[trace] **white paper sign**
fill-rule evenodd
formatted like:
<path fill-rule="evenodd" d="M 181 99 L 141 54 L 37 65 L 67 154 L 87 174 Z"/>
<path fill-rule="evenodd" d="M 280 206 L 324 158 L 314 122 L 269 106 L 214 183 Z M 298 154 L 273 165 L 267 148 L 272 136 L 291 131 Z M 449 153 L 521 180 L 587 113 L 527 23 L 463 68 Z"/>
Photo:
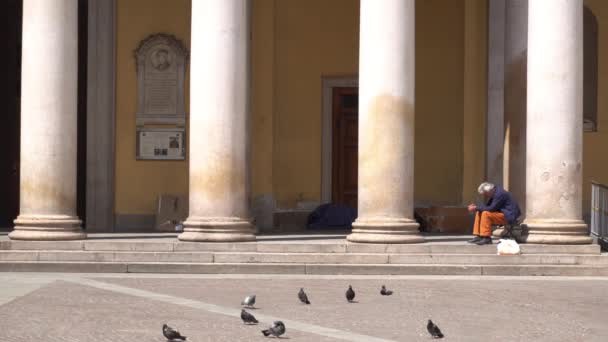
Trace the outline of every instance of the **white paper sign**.
<path fill-rule="evenodd" d="M 184 129 L 138 129 L 137 150 L 137 159 L 148 160 L 185 160 Z"/>

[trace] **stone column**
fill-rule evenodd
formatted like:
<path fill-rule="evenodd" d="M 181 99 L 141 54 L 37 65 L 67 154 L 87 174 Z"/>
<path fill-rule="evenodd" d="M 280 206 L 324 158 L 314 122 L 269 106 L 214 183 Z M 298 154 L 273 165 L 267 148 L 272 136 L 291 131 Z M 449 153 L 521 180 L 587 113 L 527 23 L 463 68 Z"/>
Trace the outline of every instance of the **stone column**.
<path fill-rule="evenodd" d="M 181 241 L 246 241 L 255 240 L 254 228 L 249 219 L 249 168 L 248 145 L 249 79 L 250 69 L 249 64 L 250 20 L 248 0 L 208 0 L 192 2 L 190 97 L 190 157 L 189 216 L 184 225 L 184 232 L 178 236 Z"/>
<path fill-rule="evenodd" d="M 527 42 L 528 0 L 507 0 L 505 4 L 505 72 L 504 101 L 505 139 L 503 184 L 513 195 L 518 201 L 522 209 L 525 210 L 526 178 L 526 90 L 527 68 Z"/>
<path fill-rule="evenodd" d="M 504 2 L 505 9 L 504 54 L 504 123 L 503 178 L 502 183 L 507 190 L 511 192 L 524 212 L 525 208 L 526 186 L 526 95 L 527 73 L 527 48 L 528 0 L 509 0 Z M 494 236 L 501 237 L 505 230 L 499 228 L 493 231 Z"/>
<path fill-rule="evenodd" d="M 76 213 L 77 135 L 78 11 L 78 0 L 24 0 L 23 5 L 22 83 L 21 104 L 21 163 L 20 186 L 20 214 L 15 221 L 15 230 L 9 234 L 10 239 L 25 240 L 70 240 L 86 238 Z"/>
<path fill-rule="evenodd" d="M 527 194 L 525 223 L 529 230 L 526 242 L 531 243 L 566 244 L 582 244 L 591 243 L 586 224 L 582 220 L 582 113 L 583 37 L 582 32 L 583 0 L 529 0 L 528 39 L 527 137 L 526 188 Z"/>
<path fill-rule="evenodd" d="M 418 225 L 413 218 L 414 165 L 414 108 L 415 66 L 415 0 L 361 0 L 360 15 L 359 112 L 358 189 L 358 217 L 347 240 L 355 242 L 396 243 L 422 242 L 423 238 L 418 231 Z"/>
<path fill-rule="evenodd" d="M 488 69 L 487 116 L 486 145 L 486 176 L 487 180 L 496 184 L 503 185 L 504 120 L 504 51 L 505 45 L 504 41 L 505 37 L 505 0 L 490 0 L 488 4 Z"/>

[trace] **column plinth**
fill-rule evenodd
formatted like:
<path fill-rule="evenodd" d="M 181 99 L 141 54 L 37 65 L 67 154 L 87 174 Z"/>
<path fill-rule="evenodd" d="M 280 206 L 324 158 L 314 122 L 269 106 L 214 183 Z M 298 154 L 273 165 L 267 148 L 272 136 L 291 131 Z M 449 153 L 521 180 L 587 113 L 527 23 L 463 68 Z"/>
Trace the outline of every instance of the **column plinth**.
<path fill-rule="evenodd" d="M 378 243 L 415 243 L 424 242 L 424 238 L 419 233 L 419 225 L 416 221 L 408 219 L 396 219 L 392 220 L 387 218 L 380 218 L 376 219 L 358 219 L 353 225 L 352 233 L 348 237 L 348 241 L 355 242 Z"/>
<path fill-rule="evenodd" d="M 229 242 L 255 241 L 255 231 L 254 227 L 249 221 L 238 218 L 220 218 L 198 217 L 189 217 L 184 223 L 185 231 L 179 235 L 179 240 L 184 241 Z"/>
<path fill-rule="evenodd" d="M 14 240 L 76 240 L 85 239 L 86 235 L 81 229 L 81 220 L 74 216 L 50 215 L 20 215 L 14 222 L 16 226 L 14 231 L 9 234 L 9 237 Z"/>
<path fill-rule="evenodd" d="M 582 48 L 583 38 L 583 0 L 554 1 L 550 0 L 529 0 L 528 40 L 527 137 L 526 181 L 526 213 L 524 223 L 529 233 L 523 239 L 528 243 L 559 244 L 586 244 L 592 242 L 586 225 L 582 220 L 582 146 L 583 118 L 582 114 L 583 62 Z"/>
<path fill-rule="evenodd" d="M 353 224 L 353 229 L 347 240 L 353 242 L 384 243 L 407 243 L 422 242 L 423 238 L 418 231 L 418 225 L 413 218 L 414 158 L 414 102 L 415 74 L 415 0 L 362 0 L 360 11 L 359 113 L 358 178 L 358 218 Z"/>
<path fill-rule="evenodd" d="M 526 243 L 541 244 L 588 244 L 593 241 L 587 232 L 588 228 L 586 223 L 581 220 L 526 220 L 525 223 L 529 233 L 524 239 Z"/>
<path fill-rule="evenodd" d="M 255 230 L 249 217 L 249 189 L 250 185 L 249 168 L 249 87 L 250 71 L 249 60 L 250 22 L 250 2 L 246 0 L 207 0 L 192 2 L 190 96 L 190 112 L 189 216 L 184 223 L 184 232 L 177 237 L 182 241 L 231 242 L 255 240 Z"/>
<path fill-rule="evenodd" d="M 81 229 L 81 223 L 76 213 L 77 188 L 76 184 L 77 170 L 77 104 L 78 0 L 23 0 L 23 28 L 22 61 L 20 184 L 20 214 L 14 222 L 15 226 L 9 237 L 16 240 L 72 240 L 85 239 L 86 235 Z"/>

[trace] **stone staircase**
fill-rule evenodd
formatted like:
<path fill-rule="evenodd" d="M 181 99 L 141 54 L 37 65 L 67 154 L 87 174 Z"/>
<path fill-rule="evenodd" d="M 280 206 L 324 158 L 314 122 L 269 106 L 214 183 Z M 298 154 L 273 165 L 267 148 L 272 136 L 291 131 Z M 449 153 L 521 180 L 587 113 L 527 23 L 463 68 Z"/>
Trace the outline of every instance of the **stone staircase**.
<path fill-rule="evenodd" d="M 197 243 L 179 242 L 172 236 L 160 236 L 144 239 L 135 237 L 122 239 L 103 238 L 80 241 L 66 241 L 46 242 L 1 240 L 0 245 L 0 271 L 11 272 L 50 272 L 165 273 L 264 274 L 341 274 L 364 275 L 512 275 L 533 276 L 537 275 L 556 276 L 608 276 L 608 255 L 601 253 L 599 245 L 521 245 L 523 254 L 516 256 L 496 256 L 496 245 L 478 246 L 468 245 L 460 239 L 449 243 L 431 240 L 427 243 L 406 245 L 376 244 L 350 244 L 341 238 L 331 239 L 261 239 L 257 242 L 239 243 Z"/>

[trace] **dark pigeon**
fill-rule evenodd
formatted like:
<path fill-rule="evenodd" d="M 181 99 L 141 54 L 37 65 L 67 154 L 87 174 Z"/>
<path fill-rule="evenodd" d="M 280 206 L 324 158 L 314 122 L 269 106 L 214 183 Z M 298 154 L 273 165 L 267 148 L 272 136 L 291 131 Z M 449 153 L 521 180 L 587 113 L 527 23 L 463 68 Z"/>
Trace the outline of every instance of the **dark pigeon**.
<path fill-rule="evenodd" d="M 252 314 L 248 312 L 243 309 L 241 312 L 241 317 L 242 321 L 246 324 L 257 324 L 258 322 L 258 321 Z"/>
<path fill-rule="evenodd" d="M 382 285 L 381 289 L 380 294 L 384 296 L 389 296 L 393 294 L 393 291 L 391 290 L 387 290 L 385 286 L 386 285 Z"/>
<path fill-rule="evenodd" d="M 182 336 L 178 331 L 170 327 L 166 324 L 164 324 L 163 327 L 163 334 L 165 338 L 169 341 L 184 341 L 186 340 L 186 336 Z"/>
<path fill-rule="evenodd" d="M 301 288 L 298 294 L 298 297 L 302 303 L 309 304 L 311 304 L 308 298 L 306 293 L 304 292 L 303 288 Z"/>
<path fill-rule="evenodd" d="M 427 330 L 432 337 L 435 338 L 443 338 L 444 336 L 443 334 L 437 325 L 435 325 L 429 318 L 427 325 Z"/>
<path fill-rule="evenodd" d="M 265 330 L 262 330 L 263 335 L 267 337 L 272 335 L 273 336 L 278 337 L 284 334 L 286 330 L 284 323 L 280 321 L 275 321 L 271 327 Z"/>
<path fill-rule="evenodd" d="M 246 306 L 250 308 L 253 308 L 256 300 L 256 295 L 251 295 L 246 297 L 245 297 L 241 304 L 241 305 Z"/>
<path fill-rule="evenodd" d="M 355 297 L 355 293 L 350 284 L 349 287 L 347 291 L 346 292 L 346 298 L 348 302 L 352 302 L 353 301 Z"/>

